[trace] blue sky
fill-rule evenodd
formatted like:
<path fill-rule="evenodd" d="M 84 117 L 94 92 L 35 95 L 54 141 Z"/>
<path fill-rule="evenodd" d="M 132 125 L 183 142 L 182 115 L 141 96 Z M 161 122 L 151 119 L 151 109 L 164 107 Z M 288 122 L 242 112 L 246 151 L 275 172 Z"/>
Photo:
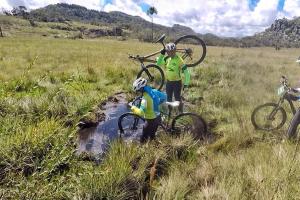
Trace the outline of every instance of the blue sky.
<path fill-rule="evenodd" d="M 249 6 L 249 8 L 253 11 L 257 5 L 257 2 L 258 4 L 259 0 L 248 0 Z M 282 11 L 284 7 L 285 0 L 278 0 L 278 4 L 277 9 L 278 11 Z"/>
<path fill-rule="evenodd" d="M 156 7 L 158 14 L 154 16 L 154 23 L 170 26 L 175 24 L 179 24 L 191 27 L 197 32 L 202 33 L 212 33 L 221 36 L 225 36 L 240 37 L 254 34 L 262 31 L 270 26 L 276 19 L 285 17 L 292 18 L 295 16 L 300 16 L 300 0 L 184 0 L 186 1 L 178 0 L 0 0 L 0 8 L 9 9 L 15 6 L 23 5 L 30 9 L 34 9 L 48 5 L 48 4 L 63 3 L 77 4 L 88 8 L 107 12 L 114 11 L 120 11 L 131 15 L 138 16 L 150 21 L 150 17 L 146 13 L 150 6 Z"/>

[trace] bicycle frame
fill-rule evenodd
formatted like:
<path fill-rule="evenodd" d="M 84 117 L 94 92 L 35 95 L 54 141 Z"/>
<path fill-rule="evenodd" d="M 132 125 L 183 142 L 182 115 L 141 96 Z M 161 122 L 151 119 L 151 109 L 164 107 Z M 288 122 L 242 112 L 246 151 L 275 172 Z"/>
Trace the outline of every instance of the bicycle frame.
<path fill-rule="evenodd" d="M 297 97 L 292 94 L 290 94 L 291 89 L 288 85 L 288 82 L 286 77 L 284 76 L 281 77 L 281 83 L 283 87 L 284 85 L 285 90 L 284 94 L 281 96 L 277 104 L 279 108 L 280 105 L 281 107 L 281 103 L 282 105 L 285 99 L 289 104 L 292 112 L 295 116 L 296 111 L 295 107 L 293 103 L 293 101 L 297 101 L 292 99 L 292 98 L 297 99 Z"/>
<path fill-rule="evenodd" d="M 145 56 L 143 56 L 143 62 L 157 63 L 156 62 L 156 61 L 151 59 L 147 59 L 149 58 L 156 55 L 160 54 L 161 50 L 158 51 Z"/>
<path fill-rule="evenodd" d="M 289 105 L 293 114 L 297 113 L 296 112 L 295 105 L 294 107 L 293 101 L 290 97 L 290 95 L 291 95 L 293 94 L 289 94 L 287 91 L 280 99 L 277 104 L 278 104 L 279 107 L 285 100 L 289 103 Z"/>
<path fill-rule="evenodd" d="M 141 62 L 141 68 L 145 71 L 148 76 L 150 81 L 153 81 L 154 77 L 151 75 L 149 71 L 144 64 L 143 61 L 139 61 Z"/>
<path fill-rule="evenodd" d="M 156 63 L 156 60 L 149 59 L 150 57 L 160 54 L 161 50 L 158 51 L 145 56 L 143 56 L 137 59 L 142 63 L 145 62 Z M 181 58 L 185 59 L 188 55 L 188 53 L 187 52 L 190 50 L 188 49 L 176 49 L 176 52 L 181 52 L 187 53 L 187 54 Z M 164 47 L 164 44 L 163 45 Z"/>
<path fill-rule="evenodd" d="M 296 110 L 292 100 L 290 98 L 286 98 L 286 100 L 287 100 L 289 104 L 293 114 L 297 113 L 296 112 Z"/>
<path fill-rule="evenodd" d="M 161 50 L 157 51 L 148 55 L 143 56 L 139 57 L 140 56 L 134 57 L 142 63 L 145 62 L 156 63 L 156 60 L 149 59 L 150 57 L 160 54 Z M 188 56 L 190 57 L 190 54 L 192 54 L 192 51 L 189 47 L 188 49 L 182 48 L 177 48 L 176 51 L 177 52 L 185 53 L 186 54 L 181 57 L 184 59 Z M 165 36 L 165 35 L 163 35 L 154 43 L 161 43 L 163 47 L 164 50 L 165 48 L 164 40 Z M 135 58 L 133 57 L 129 56 L 132 58 Z"/>

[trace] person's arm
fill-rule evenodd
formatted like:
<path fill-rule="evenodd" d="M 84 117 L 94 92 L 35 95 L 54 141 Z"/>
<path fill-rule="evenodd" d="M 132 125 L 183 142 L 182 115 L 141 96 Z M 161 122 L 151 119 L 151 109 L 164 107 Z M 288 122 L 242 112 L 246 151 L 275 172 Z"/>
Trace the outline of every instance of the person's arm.
<path fill-rule="evenodd" d="M 143 98 L 140 106 L 140 108 L 136 107 L 137 106 L 132 106 L 131 109 L 132 112 L 137 115 L 141 117 L 144 117 L 145 113 L 145 110 L 147 106 L 147 101 L 144 99 Z"/>
<path fill-rule="evenodd" d="M 191 76 L 186 64 L 185 64 L 183 59 L 180 57 L 179 58 L 179 64 L 181 72 L 184 74 L 184 82 L 183 82 L 184 84 L 184 88 L 188 87 L 190 83 L 190 78 Z"/>
<path fill-rule="evenodd" d="M 158 58 L 157 56 L 157 60 L 156 64 L 161 67 L 164 65 L 165 65 L 165 58 L 164 60 L 165 56 L 165 50 L 162 50 L 160 55 L 159 56 Z"/>
<path fill-rule="evenodd" d="M 160 104 L 164 103 L 167 99 L 167 97 L 166 93 L 158 91 L 159 95 L 159 104 Z"/>
<path fill-rule="evenodd" d="M 182 70 L 184 74 L 184 87 L 188 87 L 190 83 L 190 76 L 191 78 L 190 72 L 186 65 L 185 64 L 182 66 Z"/>

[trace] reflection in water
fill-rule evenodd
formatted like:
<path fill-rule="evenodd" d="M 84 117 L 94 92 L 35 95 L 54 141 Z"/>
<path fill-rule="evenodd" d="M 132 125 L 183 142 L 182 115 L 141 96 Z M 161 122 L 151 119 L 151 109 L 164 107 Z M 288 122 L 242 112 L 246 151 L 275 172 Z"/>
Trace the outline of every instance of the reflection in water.
<path fill-rule="evenodd" d="M 119 137 L 118 124 L 118 120 L 119 116 L 129 111 L 126 100 L 126 95 L 122 93 L 115 96 L 113 100 L 108 102 L 104 105 L 103 105 L 102 109 L 105 114 L 105 121 L 101 122 L 96 126 L 82 129 L 79 130 L 79 139 L 78 154 L 85 152 L 89 152 L 96 155 L 102 155 L 108 148 L 110 142 Z M 135 137 L 139 137 L 139 134 L 128 134 L 127 137 L 121 137 L 127 141 L 133 141 Z"/>

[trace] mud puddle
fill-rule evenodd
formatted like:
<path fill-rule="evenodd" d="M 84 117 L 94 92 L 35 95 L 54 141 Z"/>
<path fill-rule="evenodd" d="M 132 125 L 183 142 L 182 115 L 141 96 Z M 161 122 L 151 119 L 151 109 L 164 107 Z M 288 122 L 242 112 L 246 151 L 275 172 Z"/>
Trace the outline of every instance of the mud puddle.
<path fill-rule="evenodd" d="M 90 153 L 93 155 L 100 156 L 107 151 L 111 142 L 119 138 L 120 138 L 118 126 L 118 120 L 121 115 L 127 112 L 129 112 L 129 108 L 127 104 L 126 95 L 125 93 L 118 93 L 113 96 L 108 98 L 109 99 L 100 105 L 100 112 L 103 117 L 99 122 L 80 122 L 79 125 L 80 128 L 78 132 L 79 136 L 78 149 L 77 153 L 80 154 L 84 152 Z M 140 132 L 136 134 L 131 134 L 127 136 L 126 135 L 122 136 L 122 140 L 125 140 L 125 142 L 131 142 L 134 140 L 138 140 L 142 131 L 138 131 Z"/>
<path fill-rule="evenodd" d="M 97 113 L 99 122 L 87 121 L 81 122 L 78 124 L 79 128 L 78 133 L 78 144 L 77 155 L 81 154 L 85 152 L 97 158 L 102 158 L 104 153 L 108 150 L 110 143 L 115 140 L 120 138 L 120 135 L 118 125 L 118 120 L 121 115 L 129 111 L 128 103 L 126 97 L 126 93 L 117 93 L 109 98 L 99 106 L 99 110 L 94 111 Z M 124 133 L 121 138 L 126 143 L 138 142 L 142 133 L 142 128 L 144 123 L 141 119 L 138 123 L 138 130 L 132 131 L 131 126 L 134 119 L 129 117 L 124 119 L 122 124 L 124 129 Z M 206 138 L 206 140 L 215 140 L 211 138 L 211 133 L 209 131 L 210 139 Z M 213 128 L 212 124 L 208 123 L 209 129 Z"/>

